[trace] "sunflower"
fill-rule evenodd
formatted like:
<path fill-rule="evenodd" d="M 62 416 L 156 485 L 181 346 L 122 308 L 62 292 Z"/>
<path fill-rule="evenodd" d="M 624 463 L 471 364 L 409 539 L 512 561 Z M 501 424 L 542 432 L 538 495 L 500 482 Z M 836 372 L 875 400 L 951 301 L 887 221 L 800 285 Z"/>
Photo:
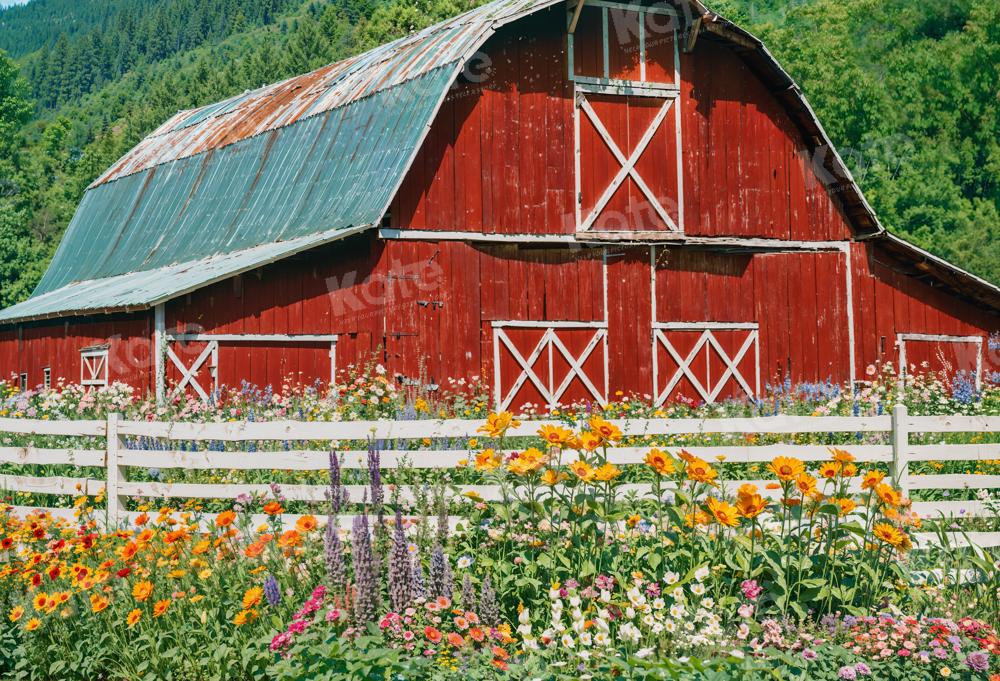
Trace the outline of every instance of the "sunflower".
<path fill-rule="evenodd" d="M 126 623 L 128 627 L 132 627 L 141 619 L 142 611 L 138 609 L 134 609 L 129 612 L 126 619 Z"/>
<path fill-rule="evenodd" d="M 668 475 L 675 472 L 675 466 L 673 461 L 667 454 L 656 448 L 652 448 L 647 454 L 644 461 L 647 465 L 659 475 Z"/>
<path fill-rule="evenodd" d="M 802 461 L 796 458 L 779 456 L 774 459 L 768 466 L 778 479 L 784 482 L 792 481 L 804 472 L 804 465 Z"/>
<path fill-rule="evenodd" d="M 246 590 L 242 600 L 242 606 L 244 610 L 248 610 L 260 603 L 264 593 L 262 588 L 254 586 Z"/>
<path fill-rule="evenodd" d="M 594 481 L 596 472 L 594 468 L 585 461 L 579 460 L 569 464 L 569 469 L 576 477 L 585 482 Z"/>
<path fill-rule="evenodd" d="M 880 485 L 885 477 L 885 473 L 875 470 L 869 470 L 864 473 L 861 485 L 862 489 L 869 489 L 874 490 Z"/>
<path fill-rule="evenodd" d="M 603 443 L 601 436 L 589 431 L 584 431 L 577 439 L 580 448 L 586 451 L 591 452 L 600 447 Z"/>
<path fill-rule="evenodd" d="M 498 413 L 492 413 L 487 416 L 486 423 L 478 428 L 477 432 L 483 433 L 491 437 L 502 437 L 510 427 L 520 427 L 520 421 L 516 420 L 510 412 L 505 411 Z"/>
<path fill-rule="evenodd" d="M 605 463 L 595 470 L 595 479 L 602 482 L 608 482 L 613 480 L 621 475 L 622 471 L 611 463 Z"/>
<path fill-rule="evenodd" d="M 492 449 L 486 449 L 476 454 L 474 465 L 476 470 L 481 471 L 488 471 L 497 469 L 502 463 L 502 458 Z"/>
<path fill-rule="evenodd" d="M 807 473 L 801 472 L 795 479 L 795 485 L 799 492 L 804 496 L 809 495 L 816 491 L 817 479 Z"/>
<path fill-rule="evenodd" d="M 541 477 L 541 482 L 545 485 L 552 487 L 567 479 L 568 479 L 568 474 L 562 471 L 557 471 L 553 469 L 547 469 Z"/>
<path fill-rule="evenodd" d="M 718 475 L 715 469 L 705 461 L 697 457 L 692 456 L 685 466 L 685 472 L 688 479 L 695 482 L 704 483 L 715 486 L 718 483 L 714 482 Z"/>
<path fill-rule="evenodd" d="M 891 524 L 885 523 L 880 523 L 875 525 L 873 531 L 873 535 L 879 540 L 898 549 L 903 543 L 906 536 L 903 532 Z"/>
<path fill-rule="evenodd" d="M 30 632 L 38 629 L 42 625 L 41 621 L 37 618 L 32 618 L 28 620 L 25 626 L 25 629 Z"/>
<path fill-rule="evenodd" d="M 728 527 L 736 527 L 739 523 L 739 513 L 737 508 L 727 502 L 715 499 L 714 497 L 709 497 L 706 503 L 709 510 L 719 524 Z"/>
<path fill-rule="evenodd" d="M 737 499 L 736 506 L 737 512 L 742 516 L 748 519 L 754 518 L 766 510 L 767 504 L 766 500 L 759 494 L 754 493 L 752 494 L 740 494 Z"/>
<path fill-rule="evenodd" d="M 901 505 L 903 500 L 901 492 L 893 488 L 891 485 L 883 483 L 878 485 L 875 490 L 882 503 L 888 506 L 897 507 Z"/>
<path fill-rule="evenodd" d="M 839 463 L 844 464 L 855 461 L 855 457 L 847 451 L 837 448 L 829 448 L 832 460 Z"/>
<path fill-rule="evenodd" d="M 852 512 L 856 508 L 857 504 L 850 498 L 846 497 L 841 497 L 833 500 L 836 505 L 841 516 L 845 516 Z"/>
<path fill-rule="evenodd" d="M 170 600 L 161 600 L 154 603 L 153 614 L 154 617 L 159 617 L 163 615 L 168 609 L 170 605 Z"/>
<path fill-rule="evenodd" d="M 519 476 L 526 476 L 536 472 L 545 465 L 547 458 L 545 454 L 536 448 L 529 448 L 524 451 L 514 455 L 507 465 L 508 470 L 512 473 Z"/>
<path fill-rule="evenodd" d="M 9 611 L 8 615 L 8 619 L 12 622 L 17 622 L 24 615 L 25 609 L 19 605 L 14 607 Z"/>
<path fill-rule="evenodd" d="M 574 439 L 574 435 L 572 431 L 563 427 L 555 425 L 545 425 L 538 429 L 537 434 L 550 445 L 557 446 L 565 445 Z"/>
<path fill-rule="evenodd" d="M 45 610 L 48 606 L 49 599 L 48 594 L 44 592 L 41 592 L 35 596 L 33 600 L 33 609 L 40 612 Z"/>
<path fill-rule="evenodd" d="M 599 436 L 604 442 L 617 442 L 622 439 L 622 431 L 614 424 L 600 416 L 594 414 L 587 423 L 591 432 Z"/>
<path fill-rule="evenodd" d="M 149 598 L 153 591 L 153 583 L 144 580 L 136 583 L 133 587 L 132 594 L 136 601 L 142 602 Z"/>
<path fill-rule="evenodd" d="M 821 465 L 818 471 L 819 476 L 828 479 L 828 480 L 836 478 L 841 473 L 842 465 L 836 462 L 831 462 L 829 463 L 825 463 Z"/>
<path fill-rule="evenodd" d="M 111 601 L 97 594 L 93 594 L 90 599 L 92 612 L 96 614 L 101 612 L 109 607 Z"/>

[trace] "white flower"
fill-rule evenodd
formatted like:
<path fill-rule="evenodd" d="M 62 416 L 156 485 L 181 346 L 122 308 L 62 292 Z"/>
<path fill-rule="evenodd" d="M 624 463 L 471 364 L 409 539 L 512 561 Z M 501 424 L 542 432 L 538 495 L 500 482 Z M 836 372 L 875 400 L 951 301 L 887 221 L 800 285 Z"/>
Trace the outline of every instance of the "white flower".
<path fill-rule="evenodd" d="M 654 652 L 654 648 L 649 647 L 643 648 L 638 650 L 635 654 L 636 657 L 641 659 L 650 656 Z"/>
<path fill-rule="evenodd" d="M 618 635 L 619 639 L 626 642 L 630 642 L 634 643 L 639 641 L 641 635 L 637 627 L 630 622 L 627 622 L 620 627 Z"/>
<path fill-rule="evenodd" d="M 610 591 L 606 590 L 602 590 L 600 594 L 599 601 L 606 603 L 610 603 L 611 599 L 611 595 Z"/>
<path fill-rule="evenodd" d="M 627 593 L 627 597 L 632 604 L 637 606 L 645 602 L 645 596 L 641 593 L 637 587 L 632 587 Z"/>
<path fill-rule="evenodd" d="M 517 632 L 522 635 L 522 636 L 526 641 L 530 636 L 532 628 L 530 624 L 520 624 L 516 629 Z"/>
<path fill-rule="evenodd" d="M 653 609 L 658 610 L 662 610 L 665 606 L 665 601 L 661 598 L 656 598 L 652 604 Z"/>
<path fill-rule="evenodd" d="M 586 650 L 580 650 L 577 654 L 578 657 L 584 660 L 588 660 L 591 656 L 590 652 Z M 585 677 L 581 677 L 581 679 L 583 678 Z"/>
<path fill-rule="evenodd" d="M 704 594 L 706 590 L 703 584 L 699 583 L 691 584 L 690 591 L 695 595 L 700 596 Z"/>
<path fill-rule="evenodd" d="M 575 641 L 573 637 L 569 634 L 564 634 L 561 639 L 561 643 L 563 647 L 567 648 L 571 648 L 575 647 Z"/>
<path fill-rule="evenodd" d="M 674 633 L 677 628 L 676 622 L 672 620 L 667 620 L 664 624 L 665 630 L 669 633 Z"/>
<path fill-rule="evenodd" d="M 664 575 L 664 580 L 667 585 L 671 585 L 675 584 L 679 581 L 680 577 L 678 573 L 674 572 L 667 572 L 665 576 Z"/>
<path fill-rule="evenodd" d="M 463 569 L 467 568 L 472 565 L 473 561 L 471 557 L 466 555 L 459 558 L 457 562 L 457 566 L 459 569 Z"/>
<path fill-rule="evenodd" d="M 710 572 L 709 568 L 707 566 L 703 566 L 697 570 L 694 575 L 695 579 L 700 582 L 705 580 L 709 576 Z"/>
<path fill-rule="evenodd" d="M 678 586 L 669 594 L 673 599 L 677 601 L 681 601 L 685 599 L 686 595 L 682 587 Z"/>
<path fill-rule="evenodd" d="M 552 587 L 549 591 L 549 598 L 555 601 L 559 600 L 562 596 L 557 587 Z"/>
<path fill-rule="evenodd" d="M 685 613 L 685 608 L 679 604 L 674 604 L 669 610 L 671 617 L 677 618 L 681 618 Z"/>
<path fill-rule="evenodd" d="M 518 615 L 518 622 L 522 625 L 530 625 L 530 610 L 524 607 Z"/>
<path fill-rule="evenodd" d="M 537 650 L 539 647 L 537 640 L 532 637 L 525 635 L 522 639 L 522 644 L 525 649 Z"/>
<path fill-rule="evenodd" d="M 579 596 L 573 595 L 568 599 L 571 607 L 575 608 L 579 608 L 581 604 L 581 600 Z"/>
<path fill-rule="evenodd" d="M 704 598 L 701 603 L 701 607 L 708 609 L 712 609 L 715 604 L 714 599 L 710 598 Z"/>
<path fill-rule="evenodd" d="M 593 640 L 595 645 L 604 647 L 610 645 L 611 641 L 608 635 L 605 631 L 599 631 L 593 635 Z"/>
<path fill-rule="evenodd" d="M 579 634 L 579 639 L 582 646 L 592 646 L 592 635 L 588 632 L 585 631 Z"/>
<path fill-rule="evenodd" d="M 653 616 L 647 613 L 641 620 L 644 625 L 651 628 L 656 622 Z"/>
<path fill-rule="evenodd" d="M 627 607 L 625 611 L 626 619 L 631 620 L 635 619 L 636 615 L 636 611 L 631 607 Z"/>

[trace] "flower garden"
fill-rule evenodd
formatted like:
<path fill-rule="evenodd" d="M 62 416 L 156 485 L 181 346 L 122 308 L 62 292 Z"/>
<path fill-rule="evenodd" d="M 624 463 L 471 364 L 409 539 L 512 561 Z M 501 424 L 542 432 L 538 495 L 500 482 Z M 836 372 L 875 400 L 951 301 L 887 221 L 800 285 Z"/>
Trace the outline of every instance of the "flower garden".
<path fill-rule="evenodd" d="M 795 434 L 796 444 L 826 447 L 825 461 L 779 456 L 758 465 L 697 456 L 688 450 L 732 444 L 733 435 L 630 437 L 612 422 L 619 418 L 719 417 L 788 413 L 815 415 L 883 414 L 899 401 L 924 414 L 1000 414 L 1000 388 L 990 381 L 978 392 L 959 382 L 916 377 L 900 385 L 886 368 L 872 371 L 871 382 L 852 393 L 834 386 L 775 386 L 760 402 L 653 407 L 640 397 L 624 396 L 604 409 L 579 404 L 551 412 L 528 406 L 521 414 L 490 413 L 479 383 L 457 382 L 437 395 L 407 393 L 374 366 L 359 369 L 330 391 L 312 387 L 269 392 L 245 387 L 221 393 L 209 404 L 179 399 L 160 407 L 120 385 L 88 392 L 73 386 L 23 393 L 0 385 L 0 416 L 52 420 L 96 417 L 114 410 L 137 420 L 215 421 L 467 418 L 481 423 L 477 437 L 459 442 L 412 442 L 411 462 L 385 468 L 381 458 L 389 442 L 307 443 L 329 452 L 327 471 L 206 471 L 132 471 L 145 479 L 269 482 L 268 494 L 166 505 L 130 499 L 131 520 L 117 528 L 105 527 L 103 493 L 48 497 L 7 492 L 0 508 L 0 678 L 23 679 L 890 679 L 1000 679 L 1000 552 L 949 544 L 948 533 L 997 529 L 997 518 L 921 518 L 884 464 L 864 464 L 850 450 L 868 442 L 866 434 Z M 1000 461 L 920 463 L 917 471 L 1000 475 Z M 322 504 L 285 498 L 281 487 L 309 480 L 327 486 Z M 466 450 L 468 455 L 448 470 L 419 467 L 420 451 Z M 77 446 L 80 440 L 0 434 L 0 446 Z M 641 463 L 625 466 L 611 462 L 608 451 L 622 445 L 641 449 Z M 998 509 L 996 493 L 982 488 L 953 494 Z M 500 492 L 494 499 L 459 490 L 468 483 L 487 483 Z M 269 444 L 239 443 L 246 455 L 267 457 Z M 42 466 L 3 464 L 2 473 L 39 473 Z M 935 548 L 915 547 L 917 533 L 941 535 Z M 62 504 L 73 514 L 12 510 Z M 364 466 L 346 465 L 346 452 L 362 451 Z M 947 435 L 977 443 L 998 434 Z M 917 490 L 920 499 L 940 498 L 941 490 Z M 530 428 L 530 420 L 543 415 L 549 425 Z M 747 478 L 758 481 L 734 487 L 726 482 Z"/>

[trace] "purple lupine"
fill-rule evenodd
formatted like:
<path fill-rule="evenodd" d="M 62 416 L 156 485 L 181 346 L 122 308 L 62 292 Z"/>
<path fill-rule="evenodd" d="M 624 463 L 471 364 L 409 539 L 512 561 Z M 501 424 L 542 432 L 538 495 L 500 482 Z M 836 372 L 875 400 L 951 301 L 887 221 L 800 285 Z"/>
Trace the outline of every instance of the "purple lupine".
<path fill-rule="evenodd" d="M 329 468 L 328 472 L 329 482 L 328 488 L 325 493 L 332 514 L 339 514 L 348 501 L 348 493 L 342 482 L 341 465 L 340 458 L 336 451 L 329 452 Z"/>
<path fill-rule="evenodd" d="M 476 611 L 476 600 L 474 587 L 470 576 L 467 572 L 463 578 L 461 591 L 460 593 L 462 609 L 463 608 L 468 611 Z"/>
<path fill-rule="evenodd" d="M 492 586 L 491 578 L 487 574 L 482 581 L 479 602 L 479 609 L 478 614 L 481 620 L 486 624 L 490 626 L 498 626 L 500 622 L 499 609 L 496 599 L 496 594 Z"/>
<path fill-rule="evenodd" d="M 369 483 L 371 490 L 372 507 L 377 520 L 376 529 L 383 527 L 384 523 L 384 491 L 382 487 L 380 457 L 380 452 L 374 441 L 369 438 L 367 460 L 369 476 Z"/>
<path fill-rule="evenodd" d="M 408 547 L 404 530 L 401 509 L 397 506 L 395 513 L 395 525 L 390 556 L 389 575 L 389 592 L 391 607 L 394 612 L 401 613 L 412 603 L 412 574 L 413 570 L 409 555 Z"/>
<path fill-rule="evenodd" d="M 430 567 L 431 593 L 434 597 L 441 596 L 451 599 L 454 595 L 453 578 L 450 563 L 443 549 L 439 543 L 433 548 Z"/>
<path fill-rule="evenodd" d="M 264 592 L 267 602 L 273 607 L 279 605 L 281 600 L 281 594 L 280 587 L 276 578 L 272 575 L 269 574 L 263 585 Z"/>
<path fill-rule="evenodd" d="M 414 557 L 412 569 L 412 595 L 414 599 L 423 599 L 428 597 L 423 567 L 419 555 Z"/>
<path fill-rule="evenodd" d="M 369 524 L 366 512 L 354 517 L 352 529 L 352 554 L 354 573 L 354 609 L 356 622 L 360 624 L 376 620 L 380 606 L 380 596 L 377 578 L 376 559 L 372 549 Z"/>
<path fill-rule="evenodd" d="M 438 512 L 437 523 L 437 541 L 442 547 L 447 545 L 449 533 L 448 507 L 443 490 L 437 501 Z"/>
<path fill-rule="evenodd" d="M 331 587 L 338 592 L 342 592 L 345 585 L 345 570 L 343 550 L 343 545 L 338 534 L 339 526 L 338 514 L 348 502 L 348 493 L 342 482 L 340 458 L 334 450 L 329 453 L 329 486 L 325 493 L 328 501 L 328 506 L 327 522 L 324 535 L 324 555 L 328 581 Z"/>

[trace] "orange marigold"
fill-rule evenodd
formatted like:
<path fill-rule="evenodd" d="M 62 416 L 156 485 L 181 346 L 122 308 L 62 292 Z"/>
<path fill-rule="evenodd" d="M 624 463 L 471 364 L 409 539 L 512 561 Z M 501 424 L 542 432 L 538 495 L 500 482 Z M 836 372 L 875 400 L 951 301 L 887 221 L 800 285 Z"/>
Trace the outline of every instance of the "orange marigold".
<path fill-rule="evenodd" d="M 736 527 L 739 523 L 739 514 L 737 508 L 727 502 L 715 499 L 714 497 L 709 497 L 706 503 L 709 510 L 719 524 L 728 527 Z"/>
<path fill-rule="evenodd" d="M 284 509 L 280 502 L 276 501 L 272 501 L 264 505 L 263 509 L 264 513 L 270 516 L 274 516 L 279 515 L 284 512 Z"/>
<path fill-rule="evenodd" d="M 774 459 L 769 465 L 770 469 L 779 480 L 786 482 L 793 480 L 804 472 L 804 463 L 797 458 L 780 456 Z"/>
<path fill-rule="evenodd" d="M 652 448 L 647 454 L 645 458 L 645 463 L 659 475 L 669 475 L 675 472 L 675 466 L 673 461 L 667 454 L 656 448 Z"/>
<path fill-rule="evenodd" d="M 601 438 L 602 442 L 618 442 L 622 437 L 621 430 L 616 426 L 599 415 L 594 415 L 589 419 L 588 424 L 590 431 Z"/>
<path fill-rule="evenodd" d="M 492 449 L 487 449 L 478 453 L 475 458 L 475 466 L 476 470 L 484 471 L 495 470 L 502 464 L 502 458 Z"/>
<path fill-rule="evenodd" d="M 574 435 L 572 431 L 563 427 L 555 425 L 544 425 L 537 432 L 539 436 L 549 444 L 556 446 L 564 445 L 570 442 L 574 439 Z"/>
<path fill-rule="evenodd" d="M 688 479 L 696 482 L 716 485 L 717 471 L 707 462 L 697 457 L 691 457 L 691 460 L 687 462 L 685 469 L 685 473 Z"/>
<path fill-rule="evenodd" d="M 246 590 L 242 600 L 242 606 L 244 610 L 249 610 L 261 602 L 264 592 L 261 587 L 254 586 Z"/>
<path fill-rule="evenodd" d="M 218 515 L 215 520 L 215 524 L 220 528 L 224 528 L 230 526 L 236 519 L 236 513 L 231 510 L 227 510 Z"/>
<path fill-rule="evenodd" d="M 305 533 L 311 532 L 311 531 L 316 529 L 318 525 L 317 519 L 312 515 L 304 515 L 296 520 L 296 527 L 300 532 Z"/>
<path fill-rule="evenodd" d="M 869 470 L 864 473 L 861 485 L 862 489 L 869 489 L 874 490 L 880 485 L 885 477 L 885 473 L 875 470 Z"/>
<path fill-rule="evenodd" d="M 135 599 L 140 602 L 147 600 L 153 591 L 153 585 L 149 580 L 144 580 L 136 583 L 133 587 L 132 594 Z"/>
<path fill-rule="evenodd" d="M 134 609 L 129 612 L 126 619 L 126 623 L 128 627 L 134 626 L 141 618 L 142 612 L 138 609 Z"/>
<path fill-rule="evenodd" d="M 740 515 L 748 519 L 754 518 L 766 510 L 767 504 L 766 500 L 759 494 L 754 493 L 752 494 L 740 494 L 737 499 L 736 508 Z"/>
<path fill-rule="evenodd" d="M 168 609 L 170 605 L 170 600 L 161 600 L 154 603 L 153 614 L 154 617 L 159 617 L 163 615 Z"/>

